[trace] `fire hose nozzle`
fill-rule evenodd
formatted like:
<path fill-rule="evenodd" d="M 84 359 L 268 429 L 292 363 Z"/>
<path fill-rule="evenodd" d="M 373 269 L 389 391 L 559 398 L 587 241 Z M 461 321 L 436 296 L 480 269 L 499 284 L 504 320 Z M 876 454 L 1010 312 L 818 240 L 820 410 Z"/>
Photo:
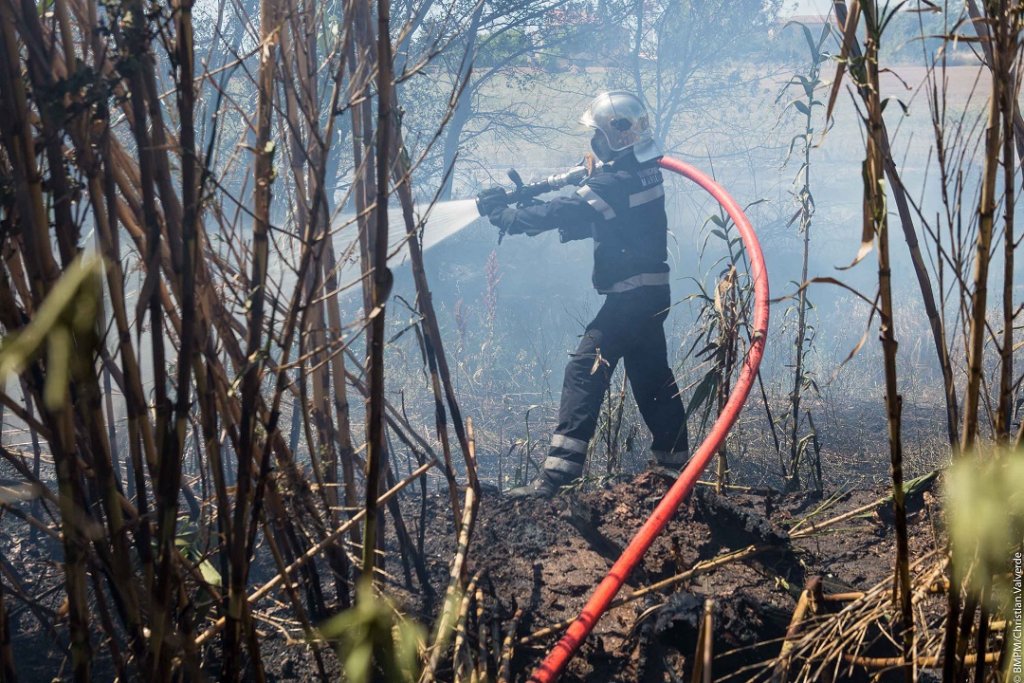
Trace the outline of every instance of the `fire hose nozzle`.
<path fill-rule="evenodd" d="M 582 165 L 570 169 L 562 173 L 549 176 L 545 182 L 549 185 L 551 190 L 556 190 L 569 185 L 579 185 L 591 175 L 596 169 Z"/>
<path fill-rule="evenodd" d="M 506 207 L 515 201 L 515 197 L 510 193 L 501 187 L 493 187 L 485 190 L 479 193 L 476 198 L 476 207 L 481 216 L 486 216 L 491 212 L 500 208 Z"/>
<path fill-rule="evenodd" d="M 515 189 L 509 190 L 499 186 L 486 189 L 477 195 L 476 202 L 477 209 L 481 216 L 485 216 L 497 209 L 503 208 L 513 204 L 523 206 L 540 195 L 571 185 L 579 185 L 598 168 L 592 165 L 580 165 L 558 174 L 554 174 L 541 181 L 529 184 L 524 184 L 519 173 L 514 169 L 508 170 L 508 176 L 514 185 Z"/>

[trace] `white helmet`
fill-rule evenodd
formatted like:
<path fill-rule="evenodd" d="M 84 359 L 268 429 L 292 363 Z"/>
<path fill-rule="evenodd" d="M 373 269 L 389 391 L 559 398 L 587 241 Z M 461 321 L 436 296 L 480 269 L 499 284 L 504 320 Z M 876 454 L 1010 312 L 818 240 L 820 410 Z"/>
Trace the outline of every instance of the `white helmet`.
<path fill-rule="evenodd" d="M 650 127 L 648 112 L 642 101 L 632 93 L 625 91 L 611 91 L 597 95 L 578 120 L 583 126 L 602 131 L 612 152 L 620 152 L 631 148 L 638 162 L 644 162 L 662 155 Z"/>

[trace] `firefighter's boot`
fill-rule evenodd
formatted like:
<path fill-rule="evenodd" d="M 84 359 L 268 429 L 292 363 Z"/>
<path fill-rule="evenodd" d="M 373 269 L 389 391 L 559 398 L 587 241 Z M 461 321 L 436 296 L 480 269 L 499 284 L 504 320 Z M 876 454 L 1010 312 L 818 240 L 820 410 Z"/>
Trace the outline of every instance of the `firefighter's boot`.
<path fill-rule="evenodd" d="M 688 451 L 676 451 L 672 452 L 656 450 L 652 450 L 651 453 L 653 457 L 648 463 L 648 471 L 674 482 L 678 477 L 683 467 L 689 459 L 689 455 Z"/>
<path fill-rule="evenodd" d="M 560 489 L 572 482 L 559 473 L 548 470 L 542 470 L 530 483 L 509 490 L 506 495 L 512 499 L 548 499 L 554 497 Z"/>

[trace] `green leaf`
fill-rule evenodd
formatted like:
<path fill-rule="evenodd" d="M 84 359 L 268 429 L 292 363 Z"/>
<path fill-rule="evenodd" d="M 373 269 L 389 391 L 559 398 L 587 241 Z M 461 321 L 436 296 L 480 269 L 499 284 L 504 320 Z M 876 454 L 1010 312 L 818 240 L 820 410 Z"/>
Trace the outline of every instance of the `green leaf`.
<path fill-rule="evenodd" d="M 796 78 L 802 86 L 805 94 L 809 99 L 813 99 L 813 94 L 818 81 L 802 75 L 797 75 Z"/>
<path fill-rule="evenodd" d="M 357 588 L 356 605 L 329 620 L 320 629 L 324 635 L 338 640 L 339 660 L 343 662 L 345 673 L 344 679 L 353 683 L 367 683 L 376 668 L 384 672 L 386 679 L 398 683 L 412 683 L 418 679 L 422 646 L 424 640 L 423 629 L 416 622 L 399 617 L 396 611 L 384 597 L 377 594 L 368 580 L 363 580 Z"/>
<path fill-rule="evenodd" d="M 950 543 L 954 556 L 953 566 L 961 580 L 967 576 L 969 589 L 979 592 L 987 587 L 995 604 L 1010 598 L 1014 571 L 1020 571 L 1014 560 L 1020 561 L 1021 542 L 1024 537 L 1024 458 L 1020 452 L 1008 450 L 995 455 L 962 454 L 945 474 L 945 496 L 946 518 L 949 523 Z"/>
<path fill-rule="evenodd" d="M 816 60 L 819 53 L 819 48 L 809 28 L 804 24 L 797 22 L 801 28 L 806 42 L 809 48 L 809 54 L 812 61 Z"/>
<path fill-rule="evenodd" d="M 57 410 L 64 404 L 67 391 L 70 381 L 70 358 L 73 351 L 71 337 L 66 327 L 60 326 L 54 326 L 50 331 L 48 336 L 47 365 L 43 396 L 45 405 L 52 410 Z"/>
<path fill-rule="evenodd" d="M 691 397 L 687 409 L 687 414 L 691 415 L 695 414 L 697 408 L 710 398 L 717 387 L 719 379 L 716 371 L 712 370 L 705 375 Z"/>
<path fill-rule="evenodd" d="M 793 136 L 790 143 L 789 148 L 787 155 L 792 155 L 794 147 L 798 141 L 803 141 L 807 140 L 807 133 L 800 133 Z"/>
<path fill-rule="evenodd" d="M 43 344 L 52 342 L 51 335 L 56 328 L 72 325 L 94 324 L 99 294 L 102 286 L 98 279 L 102 271 L 102 260 L 95 256 L 77 258 L 67 269 L 51 290 L 28 324 L 16 334 L 7 336 L 0 344 L 0 379 L 21 372 L 40 350 Z M 60 339 L 56 342 L 65 349 L 69 346 L 70 339 Z M 57 368 L 59 372 L 68 368 Z"/>
<path fill-rule="evenodd" d="M 348 680 L 354 683 L 365 683 L 369 681 L 373 654 L 373 648 L 367 640 L 354 647 L 345 659 L 345 668 Z"/>
<path fill-rule="evenodd" d="M 210 585 L 220 587 L 222 584 L 222 579 L 219 572 L 210 560 L 203 560 L 199 565 L 200 572 L 206 582 Z"/>
<path fill-rule="evenodd" d="M 887 97 L 882 100 L 881 105 L 881 111 L 884 113 L 886 107 L 890 101 L 895 101 L 900 107 L 904 115 L 909 115 L 909 109 L 908 105 L 901 100 L 895 97 Z"/>

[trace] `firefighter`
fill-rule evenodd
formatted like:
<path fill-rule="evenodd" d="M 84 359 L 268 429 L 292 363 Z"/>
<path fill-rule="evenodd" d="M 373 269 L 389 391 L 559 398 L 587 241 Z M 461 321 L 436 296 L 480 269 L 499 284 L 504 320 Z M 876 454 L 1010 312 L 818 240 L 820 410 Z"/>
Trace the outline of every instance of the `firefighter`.
<path fill-rule="evenodd" d="M 652 434 L 652 464 L 677 472 L 689 457 L 685 411 L 668 361 L 664 324 L 670 304 L 669 271 L 667 260 L 667 229 L 663 177 L 657 160 L 661 156 L 651 130 L 645 107 L 640 99 L 629 92 L 615 91 L 597 95 L 579 121 L 592 130 L 591 149 L 602 163 L 573 195 L 512 209 L 499 200 L 490 201 L 485 193 L 480 200 L 490 222 L 506 233 L 534 236 L 557 228 L 562 242 L 591 238 L 594 244 L 593 286 L 606 300 L 588 327 L 565 369 L 558 421 L 541 473 L 528 485 L 510 490 L 509 495 L 518 498 L 548 498 L 581 476 L 605 392 L 618 361 L 623 360 L 640 413 Z"/>

